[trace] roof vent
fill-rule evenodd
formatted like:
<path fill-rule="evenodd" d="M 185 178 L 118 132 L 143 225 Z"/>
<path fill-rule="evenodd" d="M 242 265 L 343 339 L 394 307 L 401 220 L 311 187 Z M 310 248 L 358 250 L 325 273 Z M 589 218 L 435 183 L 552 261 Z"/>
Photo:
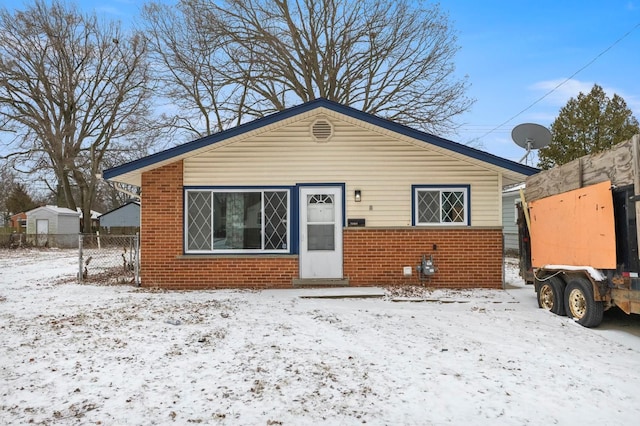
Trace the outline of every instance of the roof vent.
<path fill-rule="evenodd" d="M 318 119 L 312 124 L 311 128 L 312 134 L 314 138 L 317 142 L 326 142 L 332 137 L 333 133 L 333 126 L 328 120 L 324 119 Z"/>

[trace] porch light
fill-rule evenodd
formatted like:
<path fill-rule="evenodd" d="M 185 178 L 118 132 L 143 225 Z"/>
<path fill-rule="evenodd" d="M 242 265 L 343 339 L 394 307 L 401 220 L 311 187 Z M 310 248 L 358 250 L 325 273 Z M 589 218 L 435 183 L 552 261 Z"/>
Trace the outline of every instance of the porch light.
<path fill-rule="evenodd" d="M 354 194 L 355 202 L 360 202 L 361 200 L 361 190 L 355 190 Z"/>

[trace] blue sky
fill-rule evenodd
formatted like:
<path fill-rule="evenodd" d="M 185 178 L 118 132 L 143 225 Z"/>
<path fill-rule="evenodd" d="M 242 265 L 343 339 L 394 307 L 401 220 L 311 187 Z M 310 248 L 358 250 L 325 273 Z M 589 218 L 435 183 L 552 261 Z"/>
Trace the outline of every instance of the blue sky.
<path fill-rule="evenodd" d="M 518 124 L 528 122 L 549 126 L 570 98 L 590 91 L 594 84 L 602 86 L 611 97 L 615 93 L 624 98 L 636 117 L 640 118 L 640 14 L 640 2 L 613 0 L 554 1 L 542 0 L 530 1 L 514 0 L 510 1 L 485 0 L 481 1 L 444 1 L 441 6 L 447 10 L 459 35 L 460 52 L 456 62 L 458 72 L 468 75 L 472 85 L 469 94 L 477 100 L 471 111 L 461 118 L 462 125 L 455 140 L 466 143 L 478 138 L 482 149 L 507 158 L 519 160 L 525 152 L 511 141 L 511 130 Z M 534 105 L 534 103 L 577 72 L 575 76 Z"/>
<path fill-rule="evenodd" d="M 440 135 L 462 143 L 469 143 L 493 154 L 518 161 L 525 151 L 511 141 L 511 131 L 516 125 L 527 122 L 549 126 L 570 97 L 589 92 L 594 84 L 600 84 L 611 97 L 615 93 L 624 98 L 636 117 L 640 118 L 640 0 L 510 0 L 443 0 L 440 7 L 447 13 L 458 35 L 460 50 L 455 60 L 457 72 L 460 76 L 467 75 L 471 85 L 468 95 L 477 100 L 471 110 L 459 118 L 460 127 L 457 134 Z M 124 23 L 131 22 L 144 2 L 140 0 L 103 0 L 99 2 L 82 0 L 77 3 L 89 10 L 93 9 L 107 17 L 119 19 Z M 0 4 L 15 7 L 15 0 L 0 0 Z M 571 76 L 574 76 L 543 99 L 538 100 Z"/>

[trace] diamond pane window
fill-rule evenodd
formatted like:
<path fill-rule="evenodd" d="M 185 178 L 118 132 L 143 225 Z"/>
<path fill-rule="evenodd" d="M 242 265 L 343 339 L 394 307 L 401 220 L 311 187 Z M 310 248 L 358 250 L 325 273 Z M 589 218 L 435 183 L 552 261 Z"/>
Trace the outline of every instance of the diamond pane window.
<path fill-rule="evenodd" d="M 415 188 L 415 204 L 414 208 L 415 218 L 415 225 L 468 225 L 468 219 L 467 215 L 468 207 L 468 188 Z"/>
<path fill-rule="evenodd" d="M 438 191 L 418 191 L 418 207 L 419 217 L 418 221 L 421 223 L 440 223 L 440 195 Z"/>
<path fill-rule="evenodd" d="M 443 191 L 441 194 L 442 216 L 442 221 L 449 223 L 465 223 L 464 206 L 464 197 L 463 192 L 455 191 Z"/>
<path fill-rule="evenodd" d="M 186 208 L 186 251 L 201 253 L 209 252 L 228 253 L 253 252 L 287 252 L 289 248 L 289 228 L 288 224 L 289 206 L 289 190 L 276 191 L 246 190 L 188 190 Z"/>
<path fill-rule="evenodd" d="M 187 195 L 187 211 L 188 245 L 187 243 L 188 250 L 211 250 L 211 211 L 211 198 L 212 194 L 209 192 L 189 192 Z"/>
<path fill-rule="evenodd" d="M 264 191 L 264 218 L 265 228 L 264 226 L 265 237 L 264 246 L 265 250 L 280 249 L 287 249 L 288 223 L 287 218 L 288 208 L 288 193 L 284 191 L 274 192 Z"/>

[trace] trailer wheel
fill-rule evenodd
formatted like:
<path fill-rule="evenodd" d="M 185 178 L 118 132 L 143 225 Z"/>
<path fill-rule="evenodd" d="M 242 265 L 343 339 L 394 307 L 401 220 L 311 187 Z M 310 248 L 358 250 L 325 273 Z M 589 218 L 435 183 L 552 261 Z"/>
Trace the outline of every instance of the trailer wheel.
<path fill-rule="evenodd" d="M 603 316 L 603 302 L 598 302 L 594 300 L 593 288 L 590 282 L 586 279 L 582 277 L 575 277 L 570 280 L 567 285 L 564 296 L 565 300 L 565 308 L 567 316 L 575 320 L 585 327 L 596 327 L 601 323 Z"/>
<path fill-rule="evenodd" d="M 565 283 L 558 277 L 552 277 L 541 282 L 537 295 L 539 307 L 558 315 L 565 315 L 564 300 Z"/>

